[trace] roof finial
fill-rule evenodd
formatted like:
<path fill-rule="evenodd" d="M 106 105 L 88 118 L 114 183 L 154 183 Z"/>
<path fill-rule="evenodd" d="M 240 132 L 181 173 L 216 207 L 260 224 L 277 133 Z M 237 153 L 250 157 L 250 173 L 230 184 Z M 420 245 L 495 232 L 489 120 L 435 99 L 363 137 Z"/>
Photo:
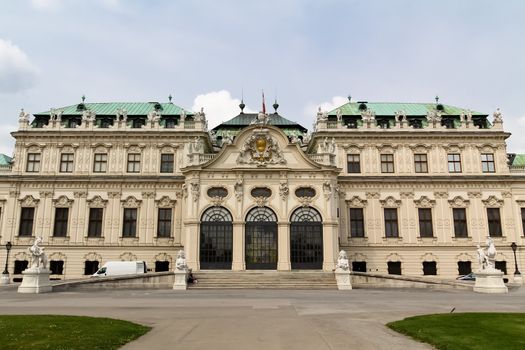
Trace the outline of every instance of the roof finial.
<path fill-rule="evenodd" d="M 348 101 L 351 102 L 352 96 L 350 95 L 348 95 Z"/>
<path fill-rule="evenodd" d="M 239 107 L 241 110 L 241 114 L 245 113 L 243 111 L 245 107 L 245 105 L 243 101 L 243 97 L 241 100 L 241 104 L 240 102 Z"/>
<path fill-rule="evenodd" d="M 83 104 L 86 98 L 84 94 L 83 94 L 81 98 L 82 100 L 82 102 Z"/>
<path fill-rule="evenodd" d="M 439 97 L 437 94 L 435 97 L 436 104 L 440 103 L 439 102 Z"/>
<path fill-rule="evenodd" d="M 170 104 L 172 102 L 172 98 L 173 98 L 171 94 L 168 96 L 168 97 Z"/>
<path fill-rule="evenodd" d="M 277 114 L 277 110 L 279 106 L 278 102 L 277 104 L 277 100 L 276 98 L 273 105 L 274 111 L 275 109 L 275 114 Z"/>

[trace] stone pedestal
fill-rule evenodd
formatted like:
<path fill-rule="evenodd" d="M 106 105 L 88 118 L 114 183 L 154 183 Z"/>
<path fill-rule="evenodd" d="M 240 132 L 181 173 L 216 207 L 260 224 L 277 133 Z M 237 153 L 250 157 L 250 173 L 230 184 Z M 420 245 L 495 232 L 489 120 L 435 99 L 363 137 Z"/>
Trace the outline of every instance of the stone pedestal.
<path fill-rule="evenodd" d="M 22 284 L 18 287 L 18 293 L 36 293 L 34 294 L 42 293 L 51 292 L 52 288 L 49 277 L 51 273 L 51 271 L 47 269 L 33 268 L 35 269 L 27 269 L 22 272 L 23 276 Z"/>
<path fill-rule="evenodd" d="M 513 283 L 516 284 L 523 285 L 523 278 L 521 274 L 517 275 L 513 275 Z"/>
<path fill-rule="evenodd" d="M 508 293 L 508 290 L 503 281 L 503 272 L 499 270 L 495 269 L 486 269 L 475 273 L 476 279 L 473 291 L 480 293 L 493 293 L 491 294 L 500 293 Z"/>
<path fill-rule="evenodd" d="M 173 273 L 175 274 L 175 278 L 173 286 L 174 291 L 175 290 L 186 290 L 187 288 L 187 284 L 188 272 L 183 270 L 177 270 Z"/>
<path fill-rule="evenodd" d="M 8 274 L 1 274 L 0 281 L 0 285 L 8 285 L 10 282 L 10 275 Z"/>
<path fill-rule="evenodd" d="M 335 274 L 338 290 L 352 290 L 350 271 L 346 271 L 341 269 L 336 269 L 334 273 L 336 273 Z"/>

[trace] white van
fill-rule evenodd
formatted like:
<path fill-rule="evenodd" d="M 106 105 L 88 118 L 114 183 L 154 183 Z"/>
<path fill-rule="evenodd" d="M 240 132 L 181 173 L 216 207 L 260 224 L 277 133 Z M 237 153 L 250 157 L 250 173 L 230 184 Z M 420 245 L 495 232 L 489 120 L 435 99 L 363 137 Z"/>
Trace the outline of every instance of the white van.
<path fill-rule="evenodd" d="M 142 261 L 108 261 L 95 273 L 90 277 L 112 276 L 123 275 L 138 274 L 142 274 L 147 272 L 146 262 Z"/>

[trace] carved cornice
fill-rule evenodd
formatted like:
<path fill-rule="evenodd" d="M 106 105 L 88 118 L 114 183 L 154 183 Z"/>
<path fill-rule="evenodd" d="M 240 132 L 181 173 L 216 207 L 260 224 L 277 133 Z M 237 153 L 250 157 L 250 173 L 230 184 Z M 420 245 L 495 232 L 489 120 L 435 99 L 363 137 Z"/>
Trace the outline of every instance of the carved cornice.
<path fill-rule="evenodd" d="M 414 200 L 415 206 L 418 208 L 432 208 L 435 206 L 436 202 L 435 200 L 430 199 L 426 196 L 421 196 L 420 199 Z"/>
<path fill-rule="evenodd" d="M 398 208 L 401 206 L 402 202 L 401 200 L 396 200 L 393 196 L 389 196 L 383 200 L 380 200 L 381 206 L 385 208 Z"/>
<path fill-rule="evenodd" d="M 450 200 L 448 201 L 451 207 L 456 208 L 465 208 L 469 206 L 470 202 L 471 201 L 463 199 L 461 196 L 457 196 Z"/>
<path fill-rule="evenodd" d="M 346 200 L 348 207 L 355 208 L 363 208 L 367 206 L 367 201 L 366 199 L 362 199 L 358 196 L 353 196 L 351 199 L 347 200 Z"/>
<path fill-rule="evenodd" d="M 64 195 L 62 195 L 57 198 L 58 199 L 53 199 L 53 203 L 55 207 L 62 208 L 69 208 L 72 206 L 73 200 Z"/>
<path fill-rule="evenodd" d="M 129 196 L 125 199 L 121 200 L 123 208 L 139 208 L 141 205 L 142 201 L 137 199 L 133 196 Z"/>
<path fill-rule="evenodd" d="M 486 208 L 487 207 L 498 208 L 503 206 L 504 205 L 504 201 L 496 197 L 491 195 L 487 199 L 483 200 L 482 201 Z"/>

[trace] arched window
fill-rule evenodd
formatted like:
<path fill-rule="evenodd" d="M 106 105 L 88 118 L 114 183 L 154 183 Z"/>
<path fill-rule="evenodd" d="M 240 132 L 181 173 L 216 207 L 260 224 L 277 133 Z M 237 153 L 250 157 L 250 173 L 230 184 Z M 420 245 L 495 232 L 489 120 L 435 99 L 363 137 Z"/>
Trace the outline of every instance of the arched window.
<path fill-rule="evenodd" d="M 317 210 L 313 208 L 309 207 L 303 207 L 296 209 L 292 214 L 291 218 L 291 222 L 322 222 L 322 220 L 321 216 Z"/>
<path fill-rule="evenodd" d="M 222 207 L 212 207 L 208 209 L 203 213 L 201 221 L 204 222 L 231 222 L 232 220 L 232 216 L 228 210 L 226 208 Z"/>
<path fill-rule="evenodd" d="M 249 222 L 276 222 L 277 218 L 274 212 L 270 208 L 266 207 L 257 207 L 253 209 L 247 214 L 246 221 Z"/>

